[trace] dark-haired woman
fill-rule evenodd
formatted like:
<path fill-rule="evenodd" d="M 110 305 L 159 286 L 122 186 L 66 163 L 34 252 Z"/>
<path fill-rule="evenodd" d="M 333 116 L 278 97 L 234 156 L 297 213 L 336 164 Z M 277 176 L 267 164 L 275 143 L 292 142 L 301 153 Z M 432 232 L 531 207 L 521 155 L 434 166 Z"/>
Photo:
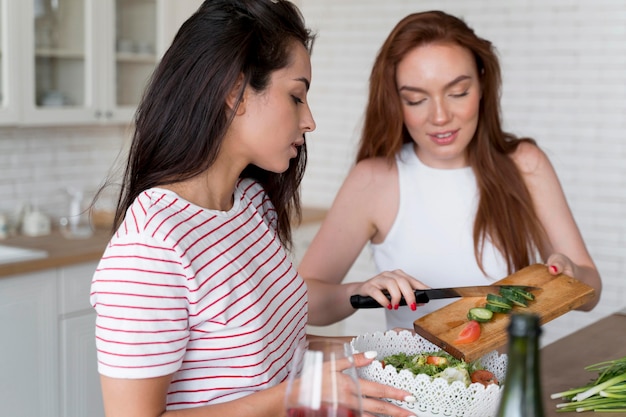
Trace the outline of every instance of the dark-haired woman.
<path fill-rule="evenodd" d="M 299 215 L 298 191 L 306 160 L 305 135 L 316 127 L 306 98 L 311 79 L 310 50 L 314 36 L 306 29 L 300 13 L 290 2 L 279 0 L 207 0 L 182 26 L 155 72 L 136 115 L 136 125 L 115 217 L 114 234 L 93 277 L 91 301 L 97 313 L 96 340 L 105 412 L 108 417 L 206 416 L 284 416 L 284 383 L 296 346 L 306 338 L 307 288 L 285 252 L 291 241 L 290 220 Z M 378 398 L 404 399 L 410 393 L 382 385 L 363 382 L 364 409 L 400 417 L 411 413 Z M 355 356 L 358 367 L 372 362 L 363 353 Z"/>
<path fill-rule="evenodd" d="M 460 19 L 439 11 L 410 14 L 396 25 L 380 49 L 371 73 L 369 98 L 356 163 L 340 190 L 321 228 L 308 249 L 298 269 L 310 288 L 309 308 L 311 324 L 324 325 L 343 319 L 354 312 L 348 300 L 351 294 L 370 295 L 386 308 L 388 328 L 413 328 L 413 323 L 419 316 L 442 307 L 448 301 L 436 300 L 422 306 L 416 305 L 412 289 L 488 284 L 535 262 L 544 261 L 552 274 L 565 273 L 595 287 L 597 297 L 580 308 L 587 311 L 597 304 L 601 290 L 601 279 L 574 220 L 556 174 L 548 158 L 532 139 L 520 138 L 502 130 L 499 98 L 501 83 L 499 62 L 491 43 L 479 37 Z M 341 283 L 353 262 L 369 241 L 378 275 L 364 282 Z M 401 295 L 407 300 L 408 307 L 398 308 Z M 391 293 L 390 302 L 381 290 Z"/>

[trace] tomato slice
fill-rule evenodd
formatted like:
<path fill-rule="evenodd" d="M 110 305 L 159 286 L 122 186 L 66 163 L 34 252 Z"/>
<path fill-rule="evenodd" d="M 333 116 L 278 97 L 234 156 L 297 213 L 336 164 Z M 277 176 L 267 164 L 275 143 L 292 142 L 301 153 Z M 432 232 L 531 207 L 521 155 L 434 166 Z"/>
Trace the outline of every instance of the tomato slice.
<path fill-rule="evenodd" d="M 465 344 L 473 342 L 477 340 L 480 336 L 481 331 L 479 322 L 472 320 L 466 324 L 460 332 L 457 338 L 454 342 L 456 344 Z"/>
<path fill-rule="evenodd" d="M 499 384 L 499 382 L 492 372 L 485 370 L 475 370 L 470 376 L 471 382 L 474 383 L 478 382 L 485 386 L 492 384 Z"/>
<path fill-rule="evenodd" d="M 427 364 L 432 364 L 438 366 L 442 366 L 447 364 L 448 362 L 447 358 L 439 356 L 427 356 L 426 361 Z"/>

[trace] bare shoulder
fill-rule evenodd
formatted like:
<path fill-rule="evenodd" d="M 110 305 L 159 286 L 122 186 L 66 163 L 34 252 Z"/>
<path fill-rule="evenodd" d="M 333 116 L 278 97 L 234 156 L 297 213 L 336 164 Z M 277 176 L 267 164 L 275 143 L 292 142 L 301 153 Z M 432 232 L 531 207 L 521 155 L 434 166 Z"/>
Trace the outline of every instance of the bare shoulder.
<path fill-rule="evenodd" d="M 370 158 L 358 162 L 353 168 L 349 175 L 349 180 L 352 184 L 367 188 L 375 188 L 388 185 L 390 181 L 395 181 L 397 178 L 397 169 L 395 161 L 390 161 L 383 158 Z"/>
<path fill-rule="evenodd" d="M 539 175 L 547 169 L 552 171 L 552 166 L 545 152 L 536 145 L 529 142 L 521 142 L 515 151 L 511 154 L 511 158 L 515 163 L 522 174 L 525 176 L 536 174 L 540 174 Z"/>
<path fill-rule="evenodd" d="M 335 206 L 339 209 L 349 207 L 350 216 L 353 222 L 358 222 L 362 225 L 367 224 L 368 238 L 375 243 L 381 242 L 393 223 L 398 209 L 399 199 L 398 171 L 395 160 L 390 161 L 383 158 L 370 158 L 359 162 L 354 166 L 343 185 L 336 200 Z"/>

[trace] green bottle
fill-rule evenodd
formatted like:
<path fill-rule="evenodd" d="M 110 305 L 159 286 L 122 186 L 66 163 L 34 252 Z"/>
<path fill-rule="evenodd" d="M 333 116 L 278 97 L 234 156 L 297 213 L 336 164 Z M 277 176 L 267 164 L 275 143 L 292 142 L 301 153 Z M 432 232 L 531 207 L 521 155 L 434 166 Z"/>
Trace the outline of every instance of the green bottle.
<path fill-rule="evenodd" d="M 544 417 L 544 413 L 540 377 L 539 337 L 541 332 L 538 315 L 517 313 L 511 315 L 508 330 L 508 363 L 502 395 L 498 410 L 497 417 Z"/>

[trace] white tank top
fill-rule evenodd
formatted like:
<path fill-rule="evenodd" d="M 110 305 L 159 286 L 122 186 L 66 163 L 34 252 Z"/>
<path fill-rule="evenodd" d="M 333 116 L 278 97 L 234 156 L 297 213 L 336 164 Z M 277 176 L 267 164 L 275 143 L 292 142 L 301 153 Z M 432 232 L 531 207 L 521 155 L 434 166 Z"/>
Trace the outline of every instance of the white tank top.
<path fill-rule="evenodd" d="M 419 160 L 411 143 L 405 145 L 396 158 L 399 177 L 399 209 L 395 220 L 384 242 L 370 245 L 378 272 L 400 269 L 432 288 L 477 285 L 487 285 L 508 275 L 505 259 L 487 240 L 483 254 L 483 263 L 487 276 L 481 271 L 474 256 L 473 227 L 479 197 L 474 173 L 470 167 L 455 169 L 437 169 L 426 166 Z M 412 312 L 409 307 L 401 307 L 397 310 L 386 310 L 387 325 L 389 329 L 397 327 L 413 329 L 413 322 L 420 317 L 444 306 L 455 299 L 443 300 L 433 300 Z"/>

